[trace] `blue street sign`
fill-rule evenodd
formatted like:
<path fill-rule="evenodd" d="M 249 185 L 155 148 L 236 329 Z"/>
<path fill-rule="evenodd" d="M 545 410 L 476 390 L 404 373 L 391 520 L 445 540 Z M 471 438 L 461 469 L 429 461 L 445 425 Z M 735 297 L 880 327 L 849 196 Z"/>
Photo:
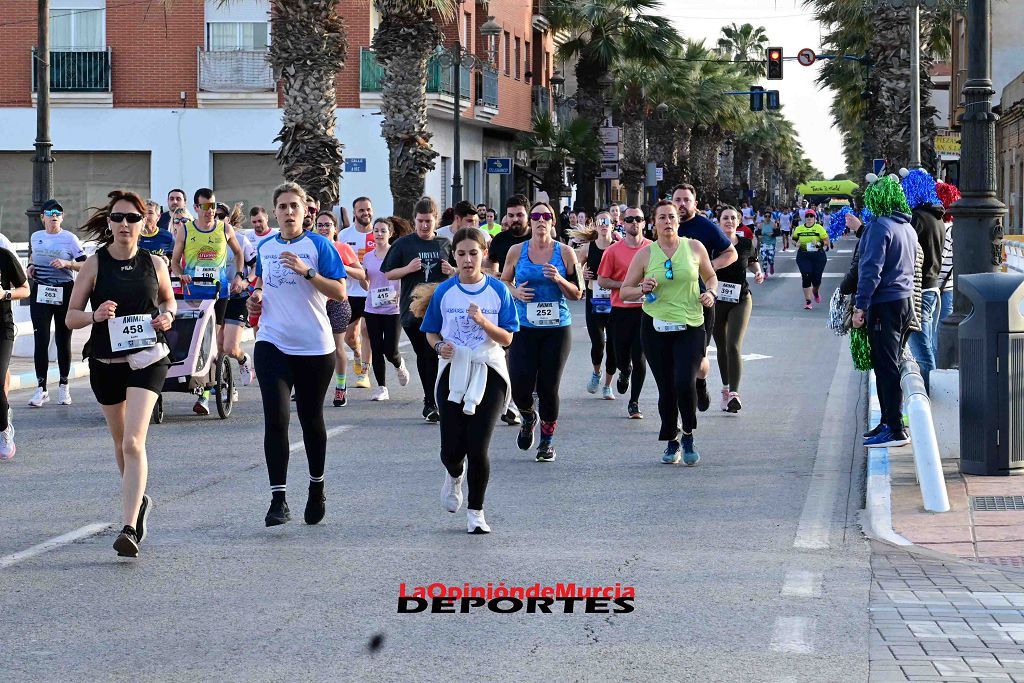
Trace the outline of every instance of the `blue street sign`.
<path fill-rule="evenodd" d="M 885 165 L 885 159 L 873 159 L 873 174 L 880 176 L 883 172 Z"/>
<path fill-rule="evenodd" d="M 512 172 L 512 158 L 508 157 L 488 157 L 486 161 L 486 169 L 488 174 L 493 174 L 510 175 Z"/>
<path fill-rule="evenodd" d="M 353 173 L 365 173 L 367 169 L 366 160 L 365 158 L 346 158 L 343 171 Z"/>

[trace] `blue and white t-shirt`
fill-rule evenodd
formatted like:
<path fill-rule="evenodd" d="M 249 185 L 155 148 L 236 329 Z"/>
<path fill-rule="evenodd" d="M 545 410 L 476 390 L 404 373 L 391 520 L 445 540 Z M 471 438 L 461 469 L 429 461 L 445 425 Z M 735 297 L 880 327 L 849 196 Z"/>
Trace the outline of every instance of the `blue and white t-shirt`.
<path fill-rule="evenodd" d="M 510 332 L 519 331 L 519 321 L 514 302 L 506 286 L 499 280 L 486 274 L 482 283 L 467 285 L 460 282 L 458 277 L 453 277 L 439 284 L 432 296 L 420 328 L 421 332 L 439 334 L 443 339 L 457 346 L 475 349 L 489 338 L 483 328 L 469 317 L 468 310 L 471 304 L 475 303 L 489 321 Z"/>
<path fill-rule="evenodd" d="M 66 230 L 61 230 L 56 233 L 49 233 L 44 230 L 38 230 L 33 233 L 30 239 L 31 251 L 31 264 L 34 268 L 34 280 L 38 283 L 49 285 L 56 285 L 74 281 L 75 272 L 69 268 L 55 268 L 49 264 L 55 259 L 68 261 L 80 261 L 85 260 L 85 255 L 81 244 L 77 236 Z"/>
<path fill-rule="evenodd" d="M 267 341 L 286 354 L 303 356 L 322 355 L 335 352 L 335 345 L 326 311 L 327 297 L 321 293 L 301 274 L 296 273 L 282 264 L 279 259 L 283 252 L 292 252 L 324 278 L 343 280 L 347 275 L 338 253 L 327 239 L 317 233 L 305 232 L 290 241 L 277 236 L 262 240 L 257 247 L 256 275 L 263 280 L 263 294 L 262 311 L 256 341 Z"/>

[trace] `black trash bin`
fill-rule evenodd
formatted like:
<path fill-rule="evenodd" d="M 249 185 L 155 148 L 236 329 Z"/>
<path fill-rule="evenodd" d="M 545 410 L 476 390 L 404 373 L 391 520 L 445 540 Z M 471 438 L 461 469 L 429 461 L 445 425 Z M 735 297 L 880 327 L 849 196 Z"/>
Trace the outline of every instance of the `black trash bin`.
<path fill-rule="evenodd" d="M 1004 476 L 1015 473 L 1024 474 L 1024 275 L 1016 273 L 981 273 L 959 276 L 958 288 L 973 304 L 973 310 L 959 326 L 959 334 L 961 471 L 967 474 Z"/>

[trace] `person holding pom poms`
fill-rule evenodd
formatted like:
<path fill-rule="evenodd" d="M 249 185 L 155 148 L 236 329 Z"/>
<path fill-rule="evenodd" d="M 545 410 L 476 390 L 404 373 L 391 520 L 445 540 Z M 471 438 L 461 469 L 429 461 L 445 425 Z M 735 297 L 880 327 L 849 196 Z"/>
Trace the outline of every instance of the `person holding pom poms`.
<path fill-rule="evenodd" d="M 917 252 L 917 237 L 910 223 L 910 208 L 897 176 L 878 177 L 870 173 L 863 201 L 875 217 L 861 236 L 858 281 L 853 320 L 853 327 L 867 326 L 871 360 L 875 373 L 882 421 L 865 435 L 865 446 L 898 446 L 910 442 L 902 423 L 902 390 L 900 384 L 899 360 L 915 317 L 913 307 L 915 263 Z"/>

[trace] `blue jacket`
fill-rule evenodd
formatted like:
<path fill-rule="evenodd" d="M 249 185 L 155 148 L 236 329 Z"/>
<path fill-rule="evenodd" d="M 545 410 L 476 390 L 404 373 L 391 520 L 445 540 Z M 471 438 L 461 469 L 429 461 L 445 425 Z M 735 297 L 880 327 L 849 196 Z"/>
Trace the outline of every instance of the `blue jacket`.
<path fill-rule="evenodd" d="M 891 216 L 874 218 L 869 228 L 864 231 L 860 244 L 859 273 L 855 304 L 857 309 L 866 310 L 872 305 L 905 299 L 913 297 L 917 237 L 908 215 L 897 212 Z"/>

